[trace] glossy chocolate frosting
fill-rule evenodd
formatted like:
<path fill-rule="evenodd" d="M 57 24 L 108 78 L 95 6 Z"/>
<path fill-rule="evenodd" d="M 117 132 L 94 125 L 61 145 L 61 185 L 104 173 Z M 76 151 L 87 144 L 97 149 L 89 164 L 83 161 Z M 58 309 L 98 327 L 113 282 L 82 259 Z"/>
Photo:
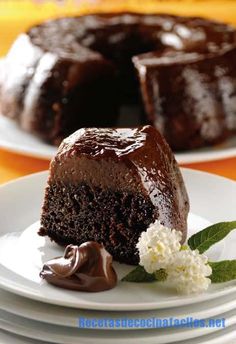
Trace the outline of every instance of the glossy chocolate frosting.
<path fill-rule="evenodd" d="M 117 282 L 117 276 L 112 264 L 112 257 L 105 249 L 102 245 L 94 241 L 89 241 L 79 246 L 69 245 L 67 246 L 63 257 L 53 259 L 45 263 L 41 272 L 40 271 L 40 276 L 48 282 L 61 288 L 91 292 L 98 292 L 114 288 Z"/>
<path fill-rule="evenodd" d="M 131 193 L 143 195 L 150 200 L 159 213 L 158 217 L 161 222 L 167 226 L 183 231 L 183 238 L 185 238 L 187 225 L 186 221 L 189 208 L 189 202 L 182 176 L 173 154 L 169 146 L 161 134 L 154 128 L 150 126 L 142 126 L 144 127 L 116 129 L 108 128 L 88 128 L 79 130 L 63 141 L 56 156 L 51 163 L 50 171 L 49 186 L 59 182 L 62 185 L 77 185 L 81 183 L 85 183 L 91 187 L 97 187 L 114 191 Z"/>
<path fill-rule="evenodd" d="M 111 13 L 53 19 L 35 26 L 17 38 L 5 59 L 1 84 L 1 113 L 15 119 L 23 129 L 36 134 L 50 143 L 57 144 L 65 137 L 81 127 L 105 127 L 144 124 L 151 124 L 158 128 L 167 139 L 173 149 L 177 150 L 193 148 L 222 141 L 226 137 L 233 134 L 236 129 L 235 101 L 236 39 L 236 29 L 229 25 L 201 18 L 182 17 L 163 14 Z M 125 120 L 117 115 L 126 107 L 134 104 L 139 109 L 134 112 L 134 118 L 125 113 Z M 172 52 L 172 58 L 166 57 L 168 52 Z M 142 119 L 140 114 L 146 112 Z"/>
<path fill-rule="evenodd" d="M 99 53 L 106 58 L 117 61 L 128 59 L 143 52 L 160 51 L 170 48 L 179 51 L 195 51 L 203 52 L 216 51 L 220 49 L 225 49 L 236 42 L 235 29 L 231 26 L 223 23 L 196 17 L 183 17 L 164 14 L 116 13 L 103 13 L 69 18 L 60 18 L 55 20 L 51 20 L 31 28 L 28 32 L 29 37 L 33 43 L 47 51 L 70 55 L 82 59 L 94 54 Z"/>

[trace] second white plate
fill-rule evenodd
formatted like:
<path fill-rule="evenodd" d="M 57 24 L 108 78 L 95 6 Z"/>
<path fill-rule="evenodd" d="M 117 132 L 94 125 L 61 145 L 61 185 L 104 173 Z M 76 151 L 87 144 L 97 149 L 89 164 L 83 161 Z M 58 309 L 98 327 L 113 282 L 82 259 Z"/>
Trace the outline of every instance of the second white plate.
<path fill-rule="evenodd" d="M 202 337 L 193 338 L 190 340 L 179 341 L 178 344 L 231 344 L 235 343 L 236 339 L 236 333 L 235 324 L 223 330 L 218 331 L 208 335 L 200 336 Z M 49 344 L 49 342 L 47 341 L 36 340 L 13 334 L 14 333 L 7 332 L 1 329 L 0 331 L 1 344 Z M 140 343 L 140 341 L 135 339 L 133 344 Z M 148 341 L 144 341 L 144 344 L 152 344 Z M 157 339 L 154 343 L 157 344 Z M 125 342 L 121 340 L 121 343 Z M 70 344 L 68 341 L 66 344 Z M 79 344 L 84 344 L 84 342 L 82 343 Z"/>
<path fill-rule="evenodd" d="M 96 320 L 110 319 L 115 323 L 117 319 L 150 319 L 154 318 L 163 319 L 167 319 L 173 317 L 176 319 L 191 319 L 220 318 L 222 313 L 228 312 L 234 310 L 236 311 L 236 294 L 234 293 L 217 299 L 196 304 L 192 308 L 192 305 L 180 307 L 176 307 L 175 309 L 166 309 L 150 311 L 129 312 L 125 311 L 121 312 L 91 311 L 53 305 L 27 299 L 2 290 L 0 288 L 0 310 L 3 310 L 15 315 L 29 319 L 39 321 L 43 323 L 71 327 L 78 327 L 79 318 L 85 318 L 91 321 Z M 104 323 L 102 327 L 103 330 L 134 330 L 139 328 L 134 326 L 130 328 L 124 327 L 118 328 L 116 329 L 108 324 Z M 147 326 L 142 329 L 151 330 Z"/>
<path fill-rule="evenodd" d="M 56 154 L 57 148 L 43 142 L 35 136 L 25 132 L 20 129 L 15 123 L 8 119 L 0 115 L 0 147 L 21 154 L 43 159 L 50 159 Z M 234 157 L 236 156 L 236 136 L 219 145 L 184 152 L 175 154 L 176 160 L 181 164 L 208 161 Z"/>
<path fill-rule="evenodd" d="M 52 343 L 63 344 L 76 344 L 80 343 L 87 344 L 111 344 L 109 343 L 118 344 L 124 343 L 129 344 L 141 343 L 139 344 L 159 344 L 176 343 L 183 340 L 192 339 L 217 332 L 221 332 L 222 328 L 215 326 L 215 327 L 181 328 L 163 328 L 146 331 L 139 330 L 129 331 L 99 331 L 95 330 L 93 331 L 85 329 L 68 328 L 64 326 L 49 325 L 44 323 L 39 322 L 12 315 L 4 311 L 0 311 L 0 328 L 9 332 L 31 338 L 44 340 Z M 236 324 L 236 318 L 235 311 L 231 311 L 221 315 L 225 320 L 226 328 L 227 328 Z"/>

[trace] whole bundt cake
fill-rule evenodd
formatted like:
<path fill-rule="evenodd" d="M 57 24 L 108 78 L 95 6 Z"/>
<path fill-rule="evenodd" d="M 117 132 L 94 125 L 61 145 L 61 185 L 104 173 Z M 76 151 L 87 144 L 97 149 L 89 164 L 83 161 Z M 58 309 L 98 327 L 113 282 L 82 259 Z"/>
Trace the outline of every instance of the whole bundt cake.
<path fill-rule="evenodd" d="M 189 202 L 181 173 L 170 148 L 160 133 L 154 128 L 150 126 L 122 129 L 100 128 L 94 128 L 80 129 L 62 142 L 56 155 L 51 164 L 50 173 L 46 190 L 41 219 L 40 235 L 46 235 L 61 245 L 74 244 L 79 245 L 87 241 L 96 241 L 103 244 L 108 251 L 118 261 L 130 264 L 137 264 L 139 260 L 136 245 L 141 232 L 146 230 L 149 225 L 157 219 L 164 225 L 182 232 L 183 242 L 186 237 Z"/>
<path fill-rule="evenodd" d="M 153 14 L 119 13 L 117 14 L 102 14 L 54 19 L 33 27 L 27 32 L 19 36 L 6 56 L 1 74 L 0 97 L 1 112 L 19 123 L 22 128 L 37 135 L 47 142 L 57 144 L 66 136 L 81 127 L 97 126 L 102 127 L 127 125 L 128 115 L 127 107 L 132 107 L 136 123 L 150 123 L 161 131 L 175 150 L 181 150 L 213 144 L 222 141 L 236 131 L 236 32 L 233 27 L 205 19 Z M 122 111 L 122 121 L 118 118 Z"/>

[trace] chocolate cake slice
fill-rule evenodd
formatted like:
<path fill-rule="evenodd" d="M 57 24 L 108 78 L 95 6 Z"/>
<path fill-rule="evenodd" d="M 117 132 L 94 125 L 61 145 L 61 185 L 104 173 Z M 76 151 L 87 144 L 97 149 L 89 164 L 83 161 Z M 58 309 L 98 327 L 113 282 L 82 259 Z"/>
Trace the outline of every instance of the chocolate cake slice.
<path fill-rule="evenodd" d="M 186 238 L 187 218 L 189 207 L 188 198 L 180 171 L 173 154 L 165 140 L 157 130 L 150 126 L 135 128 L 118 129 L 104 128 L 88 128 L 79 130 L 63 141 L 54 160 L 51 162 L 50 171 L 41 218 L 41 226 L 39 234 L 48 236 L 61 245 L 74 244 L 80 245 L 84 242 L 93 240 L 103 244 L 116 261 L 131 264 L 138 263 L 136 244 L 141 232 L 146 230 L 149 224 L 159 219 L 162 224 L 183 232 L 183 242 Z"/>

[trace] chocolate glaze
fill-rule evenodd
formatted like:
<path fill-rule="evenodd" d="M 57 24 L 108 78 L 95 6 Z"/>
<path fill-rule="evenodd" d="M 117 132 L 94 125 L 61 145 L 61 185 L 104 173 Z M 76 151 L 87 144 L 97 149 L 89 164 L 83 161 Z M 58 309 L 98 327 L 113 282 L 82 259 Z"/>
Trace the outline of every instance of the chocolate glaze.
<path fill-rule="evenodd" d="M 112 256 L 107 252 L 103 246 L 96 242 L 90 241 L 78 246 L 71 245 L 67 246 L 63 257 L 53 259 L 45 263 L 41 272 L 40 271 L 40 276 L 48 282 L 61 288 L 91 292 L 98 292 L 114 288 L 117 282 L 117 276 L 112 264 Z"/>
<path fill-rule="evenodd" d="M 150 126 L 146 126 L 132 129 L 90 128 L 79 130 L 63 141 L 56 156 L 53 160 L 50 168 L 49 187 L 58 183 L 61 185 L 76 185 L 84 183 L 92 187 L 99 187 L 106 190 L 118 191 L 144 195 L 148 199 L 149 199 L 157 210 L 159 219 L 167 226 L 181 230 L 183 233 L 183 239 L 185 241 L 187 225 L 187 216 L 189 209 L 189 202 L 182 176 L 173 154 L 168 145 L 160 133 L 154 128 Z"/>
<path fill-rule="evenodd" d="M 236 74 L 236 48 L 227 50 L 207 53 L 197 53 L 169 52 L 161 57 L 157 54 L 143 54 L 133 59 L 136 67 L 139 71 L 139 75 L 143 97 L 149 121 L 163 133 L 169 144 L 177 150 L 187 148 L 192 149 L 205 145 L 217 143 L 228 137 L 236 131 L 236 90 L 235 86 Z M 169 96 L 171 93 L 171 100 Z"/>
<path fill-rule="evenodd" d="M 145 108 L 146 117 L 138 118 L 139 124 L 149 123 L 157 127 L 166 137 L 174 149 L 187 149 L 215 143 L 232 134 L 236 129 L 235 95 L 236 91 L 236 30 L 231 26 L 205 19 L 154 14 L 119 13 L 117 14 L 97 14 L 71 18 L 62 18 L 48 21 L 32 28 L 17 39 L 6 58 L 1 85 L 1 110 L 3 114 L 16 120 L 23 129 L 35 133 L 45 140 L 55 144 L 80 127 L 100 127 L 117 126 L 118 112 L 124 105 L 136 104 L 142 112 Z M 188 69 L 197 77 L 188 78 Z M 171 59 L 166 56 L 169 52 L 173 53 Z M 141 88 L 142 101 L 140 97 Z"/>

